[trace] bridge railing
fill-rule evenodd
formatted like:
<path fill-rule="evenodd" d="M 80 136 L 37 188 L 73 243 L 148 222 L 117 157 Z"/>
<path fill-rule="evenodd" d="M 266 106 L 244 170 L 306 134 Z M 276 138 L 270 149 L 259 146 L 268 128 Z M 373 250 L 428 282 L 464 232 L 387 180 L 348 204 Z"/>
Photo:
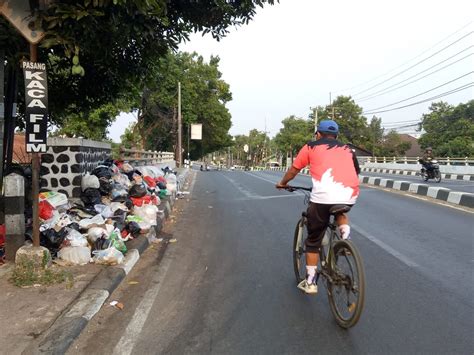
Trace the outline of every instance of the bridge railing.
<path fill-rule="evenodd" d="M 361 163 L 379 163 L 412 164 L 418 164 L 421 157 L 409 157 L 403 156 L 405 157 L 357 157 Z M 440 165 L 445 165 L 468 166 L 474 166 L 474 158 L 470 157 L 459 158 L 443 157 L 436 157 L 436 159 Z"/>
<path fill-rule="evenodd" d="M 131 163 L 137 165 L 154 165 L 164 163 L 169 163 L 174 162 L 174 152 L 164 152 L 150 151 L 131 149 L 126 149 L 120 146 L 120 159 Z"/>

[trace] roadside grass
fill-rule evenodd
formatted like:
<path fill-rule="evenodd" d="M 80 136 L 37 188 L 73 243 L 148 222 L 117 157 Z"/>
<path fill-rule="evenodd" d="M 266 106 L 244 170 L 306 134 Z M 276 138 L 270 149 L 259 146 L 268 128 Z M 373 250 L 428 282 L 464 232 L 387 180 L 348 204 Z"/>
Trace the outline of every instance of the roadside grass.
<path fill-rule="evenodd" d="M 60 284 L 66 282 L 66 288 L 72 288 L 74 284 L 73 274 L 69 271 L 62 269 L 58 269 L 54 266 L 47 268 L 46 267 L 48 260 L 43 260 L 43 264 L 42 267 L 36 267 L 34 262 L 25 258 L 16 265 L 9 280 L 14 285 L 18 287 L 26 287 L 38 285 L 48 286 L 56 284 Z"/>

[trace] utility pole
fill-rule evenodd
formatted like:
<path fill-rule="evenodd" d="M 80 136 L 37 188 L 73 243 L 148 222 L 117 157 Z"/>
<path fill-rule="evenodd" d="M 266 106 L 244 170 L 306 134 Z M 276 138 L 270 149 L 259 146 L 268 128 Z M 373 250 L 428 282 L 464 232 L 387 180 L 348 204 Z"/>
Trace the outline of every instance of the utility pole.
<path fill-rule="evenodd" d="M 315 126 L 314 132 L 318 131 L 317 130 L 318 120 L 318 113 L 317 106 L 312 108 L 314 117 L 314 128 Z"/>
<path fill-rule="evenodd" d="M 179 81 L 178 83 L 178 152 L 177 157 L 178 167 L 181 167 L 182 161 L 182 136 L 181 109 L 181 85 Z"/>
<path fill-rule="evenodd" d="M 187 156 L 188 164 L 188 168 L 190 168 L 190 123 L 188 123 L 188 129 L 187 146 Z"/>

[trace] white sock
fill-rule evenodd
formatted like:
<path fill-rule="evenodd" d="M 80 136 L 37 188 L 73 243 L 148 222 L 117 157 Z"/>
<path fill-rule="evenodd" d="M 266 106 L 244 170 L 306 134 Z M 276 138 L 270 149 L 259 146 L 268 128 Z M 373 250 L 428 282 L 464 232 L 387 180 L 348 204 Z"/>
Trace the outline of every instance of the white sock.
<path fill-rule="evenodd" d="M 310 283 L 312 283 L 315 277 L 317 266 L 306 266 L 307 274 L 307 281 Z"/>
<path fill-rule="evenodd" d="M 342 239 L 349 239 L 350 231 L 350 226 L 346 224 L 344 224 L 339 226 L 339 229 Z"/>

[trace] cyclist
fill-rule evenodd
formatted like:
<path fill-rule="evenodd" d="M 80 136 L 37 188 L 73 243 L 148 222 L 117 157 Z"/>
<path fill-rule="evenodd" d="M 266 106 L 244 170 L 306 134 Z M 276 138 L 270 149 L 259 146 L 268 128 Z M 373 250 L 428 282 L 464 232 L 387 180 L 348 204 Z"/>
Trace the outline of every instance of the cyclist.
<path fill-rule="evenodd" d="M 355 153 L 350 147 L 337 140 L 339 129 L 337 123 L 332 120 L 323 120 L 317 125 L 316 140 L 307 143 L 299 152 L 291 167 L 276 186 L 277 189 L 285 188 L 290 181 L 305 167 L 309 164 L 313 185 L 307 212 L 307 221 L 308 236 L 305 242 L 306 248 L 306 261 L 307 277 L 297 287 L 310 295 L 317 293 L 317 287 L 315 279 L 321 243 L 330 218 L 329 209 L 336 204 L 354 205 L 359 193 L 359 183 L 358 176 L 360 169 Z M 350 232 L 347 214 L 341 214 L 335 217 L 339 230 L 343 239 L 348 239 Z"/>

